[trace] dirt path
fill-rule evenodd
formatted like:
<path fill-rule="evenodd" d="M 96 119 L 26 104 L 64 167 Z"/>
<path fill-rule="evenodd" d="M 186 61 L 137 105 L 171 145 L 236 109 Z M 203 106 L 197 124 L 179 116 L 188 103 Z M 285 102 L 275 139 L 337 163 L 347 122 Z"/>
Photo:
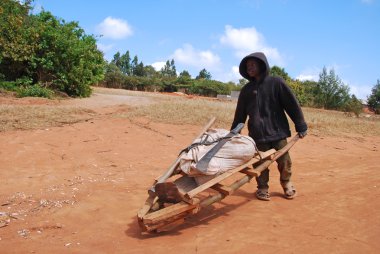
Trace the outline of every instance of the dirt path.
<path fill-rule="evenodd" d="M 291 151 L 295 170 L 294 179 L 299 195 L 294 201 L 282 199 L 277 170 L 271 166 L 271 188 L 272 200 L 268 202 L 259 201 L 254 197 L 255 183 L 246 185 L 230 197 L 204 210 L 173 231 L 154 235 L 142 235 L 136 221 L 136 213 L 147 198 L 147 189 L 156 177 L 163 173 L 174 160 L 179 150 L 188 145 L 202 127 L 159 124 L 142 119 L 131 120 L 112 117 L 105 113 L 118 110 L 120 103 L 151 103 L 130 97 L 106 95 L 95 95 L 93 99 L 65 102 L 69 105 L 80 106 L 86 105 L 93 110 L 99 109 L 100 116 L 90 121 L 52 128 L 27 131 L 10 131 L 0 133 L 0 219 L 9 224 L 0 228 L 0 253 L 377 253 L 380 248 L 380 201 L 379 138 L 359 137 L 333 138 L 310 135 L 296 144 Z M 100 100 L 98 96 L 109 99 Z"/>

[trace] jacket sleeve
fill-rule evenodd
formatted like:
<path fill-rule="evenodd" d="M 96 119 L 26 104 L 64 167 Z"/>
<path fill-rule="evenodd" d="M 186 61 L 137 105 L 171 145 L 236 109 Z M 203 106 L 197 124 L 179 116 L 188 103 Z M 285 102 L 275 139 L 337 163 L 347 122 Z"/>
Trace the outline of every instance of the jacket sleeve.
<path fill-rule="evenodd" d="M 239 123 L 245 123 L 247 118 L 246 103 L 245 89 L 243 88 L 240 93 L 238 98 L 237 105 L 235 110 L 234 119 L 231 128 L 231 130 L 235 128 Z"/>
<path fill-rule="evenodd" d="M 281 80 L 280 89 L 280 100 L 282 105 L 286 112 L 294 123 L 295 124 L 295 128 L 297 132 L 302 132 L 307 130 L 308 128 L 306 122 L 305 122 L 303 113 L 298 101 L 288 85 L 287 86 L 283 80 Z"/>

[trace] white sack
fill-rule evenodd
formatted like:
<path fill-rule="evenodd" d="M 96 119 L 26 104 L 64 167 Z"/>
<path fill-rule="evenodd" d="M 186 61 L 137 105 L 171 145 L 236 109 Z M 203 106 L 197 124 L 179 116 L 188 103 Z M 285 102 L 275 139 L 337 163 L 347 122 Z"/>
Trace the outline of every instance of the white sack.
<path fill-rule="evenodd" d="M 256 151 L 255 144 L 252 138 L 248 136 L 237 134 L 225 143 L 224 145 L 210 161 L 209 165 L 206 172 L 201 172 L 196 169 L 196 163 L 211 149 L 217 144 L 217 142 L 211 145 L 200 145 L 193 148 L 187 153 L 184 153 L 181 157 L 180 164 L 180 168 L 182 171 L 190 176 L 195 176 L 198 183 L 207 181 L 208 180 L 231 169 L 235 168 L 247 162 L 255 155 Z M 209 129 L 209 131 L 203 134 L 201 138 L 194 141 L 194 143 L 200 142 L 206 138 L 208 142 L 217 140 L 227 135 L 230 131 L 223 129 Z"/>

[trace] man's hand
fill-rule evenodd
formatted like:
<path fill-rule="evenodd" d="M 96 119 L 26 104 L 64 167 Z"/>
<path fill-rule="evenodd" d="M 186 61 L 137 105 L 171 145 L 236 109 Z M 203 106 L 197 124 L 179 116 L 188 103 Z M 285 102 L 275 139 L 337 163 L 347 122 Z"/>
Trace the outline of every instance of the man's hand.
<path fill-rule="evenodd" d="M 303 138 L 307 135 L 307 131 L 302 131 L 304 132 L 298 132 L 298 136 L 302 139 Z"/>

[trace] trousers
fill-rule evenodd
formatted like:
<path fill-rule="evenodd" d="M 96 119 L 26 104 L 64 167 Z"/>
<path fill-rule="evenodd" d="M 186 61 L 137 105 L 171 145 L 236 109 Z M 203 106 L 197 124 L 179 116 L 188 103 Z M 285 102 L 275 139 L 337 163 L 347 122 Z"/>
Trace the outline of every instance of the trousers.
<path fill-rule="evenodd" d="M 288 151 L 285 154 L 276 160 L 278 171 L 279 169 L 280 177 L 280 182 L 283 187 L 286 183 L 290 181 L 292 174 L 292 162 Z M 287 143 L 287 139 L 282 139 L 282 140 L 265 143 L 258 143 L 256 144 L 259 151 L 265 151 L 269 150 L 273 148 L 277 150 L 279 150 L 284 147 Z M 265 169 L 260 175 L 261 176 L 256 177 L 257 187 L 259 189 L 268 189 L 269 187 L 268 183 L 269 181 L 269 169 Z"/>

